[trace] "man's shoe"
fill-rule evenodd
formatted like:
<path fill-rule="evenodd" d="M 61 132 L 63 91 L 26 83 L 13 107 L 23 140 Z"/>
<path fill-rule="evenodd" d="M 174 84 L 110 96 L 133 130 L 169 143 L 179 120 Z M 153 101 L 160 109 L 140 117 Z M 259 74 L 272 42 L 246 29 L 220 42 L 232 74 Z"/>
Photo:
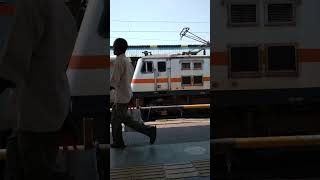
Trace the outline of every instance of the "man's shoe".
<path fill-rule="evenodd" d="M 110 145 L 112 147 L 110 148 L 115 148 L 124 149 L 126 147 L 125 144 L 122 144 L 114 143 Z"/>
<path fill-rule="evenodd" d="M 149 135 L 150 139 L 150 144 L 154 144 L 154 143 L 156 139 L 157 130 L 156 126 L 154 126 L 150 128 L 150 137 Z"/>

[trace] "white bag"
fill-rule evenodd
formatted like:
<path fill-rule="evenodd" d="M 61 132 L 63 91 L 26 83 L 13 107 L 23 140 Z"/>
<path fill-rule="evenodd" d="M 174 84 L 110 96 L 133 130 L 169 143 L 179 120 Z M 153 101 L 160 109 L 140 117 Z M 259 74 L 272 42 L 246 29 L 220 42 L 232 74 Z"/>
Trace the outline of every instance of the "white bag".
<path fill-rule="evenodd" d="M 142 124 L 144 123 L 144 122 L 141 116 L 141 112 L 140 109 L 136 109 L 130 108 L 128 111 L 128 115 L 132 117 L 133 120 L 138 122 Z M 125 129 L 127 131 L 135 131 L 129 127 L 126 126 Z"/>
<path fill-rule="evenodd" d="M 17 100 L 16 89 L 8 88 L 0 94 L 0 130 L 6 130 L 17 127 L 18 113 Z"/>

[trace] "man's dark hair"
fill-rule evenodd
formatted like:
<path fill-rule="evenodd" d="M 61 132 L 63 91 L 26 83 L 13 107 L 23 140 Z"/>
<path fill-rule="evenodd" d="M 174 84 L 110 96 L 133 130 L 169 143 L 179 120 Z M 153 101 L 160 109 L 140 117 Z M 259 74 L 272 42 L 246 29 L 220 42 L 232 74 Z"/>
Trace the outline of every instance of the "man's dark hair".
<path fill-rule="evenodd" d="M 120 46 L 118 47 L 122 49 L 121 50 L 125 52 L 127 50 L 128 46 L 128 44 L 126 40 L 122 38 L 118 38 L 115 40 L 115 44 L 116 43 Z"/>

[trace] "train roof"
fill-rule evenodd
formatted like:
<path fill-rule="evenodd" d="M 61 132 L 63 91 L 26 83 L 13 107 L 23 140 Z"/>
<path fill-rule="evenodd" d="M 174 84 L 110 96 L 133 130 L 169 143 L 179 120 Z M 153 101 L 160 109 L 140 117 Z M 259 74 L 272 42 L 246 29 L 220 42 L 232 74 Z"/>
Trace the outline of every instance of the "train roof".
<path fill-rule="evenodd" d="M 150 55 L 141 57 L 141 59 L 153 59 L 168 58 L 195 58 L 193 57 L 200 58 L 208 58 L 211 56 L 209 55 L 179 55 L 175 54 L 173 55 Z M 113 61 L 111 60 L 115 60 L 116 56 L 110 56 L 110 60 Z"/>

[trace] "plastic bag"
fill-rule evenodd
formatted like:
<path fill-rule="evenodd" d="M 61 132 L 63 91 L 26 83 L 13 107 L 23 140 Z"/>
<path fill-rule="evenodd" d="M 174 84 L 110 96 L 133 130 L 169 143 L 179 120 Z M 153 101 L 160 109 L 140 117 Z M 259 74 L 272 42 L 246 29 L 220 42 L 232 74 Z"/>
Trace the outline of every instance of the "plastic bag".
<path fill-rule="evenodd" d="M 128 114 L 131 118 L 132 117 L 133 120 L 138 122 L 142 124 L 144 123 L 144 122 L 141 116 L 141 112 L 140 109 L 137 109 L 132 108 L 128 109 Z M 125 131 L 136 131 L 130 128 L 130 127 L 126 126 L 125 129 Z"/>

